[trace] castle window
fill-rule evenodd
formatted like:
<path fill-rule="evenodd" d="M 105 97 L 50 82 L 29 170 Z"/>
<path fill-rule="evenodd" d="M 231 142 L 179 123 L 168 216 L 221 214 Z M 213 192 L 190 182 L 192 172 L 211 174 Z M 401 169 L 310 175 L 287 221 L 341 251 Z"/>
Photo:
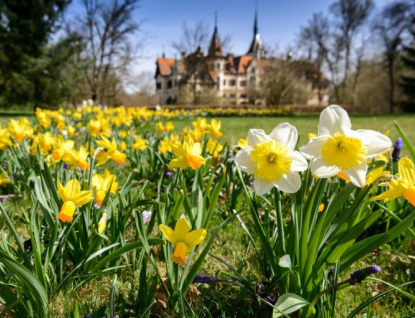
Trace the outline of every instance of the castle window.
<path fill-rule="evenodd" d="M 172 80 L 169 80 L 167 86 L 168 89 L 171 89 L 173 85 L 173 84 Z"/>
<path fill-rule="evenodd" d="M 223 86 L 226 86 L 226 80 L 223 80 Z"/>
<path fill-rule="evenodd" d="M 235 86 L 236 83 L 235 80 L 230 80 L 229 82 L 229 86 Z"/>
<path fill-rule="evenodd" d="M 219 66 L 221 66 L 219 62 L 217 65 L 217 68 L 219 71 L 221 67 Z"/>
<path fill-rule="evenodd" d="M 251 76 L 249 81 L 251 86 L 255 86 L 255 77 L 253 76 Z"/>
<path fill-rule="evenodd" d="M 156 85 L 156 89 L 158 90 L 162 89 L 162 83 L 161 82 L 157 82 Z"/>
<path fill-rule="evenodd" d="M 254 74 L 255 74 L 256 69 L 254 68 L 252 68 L 251 73 Z"/>
<path fill-rule="evenodd" d="M 246 94 L 242 94 L 241 93 L 240 98 L 247 98 L 247 95 Z"/>
<path fill-rule="evenodd" d="M 242 87 L 245 87 L 246 85 L 246 80 L 242 80 L 240 83 L 241 88 Z"/>

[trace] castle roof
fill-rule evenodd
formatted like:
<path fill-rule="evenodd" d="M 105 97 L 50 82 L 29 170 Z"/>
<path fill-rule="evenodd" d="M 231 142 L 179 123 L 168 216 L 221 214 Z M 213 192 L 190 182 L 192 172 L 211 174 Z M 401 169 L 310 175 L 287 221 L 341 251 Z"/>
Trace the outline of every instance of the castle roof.
<path fill-rule="evenodd" d="M 156 76 L 158 75 L 167 76 L 171 74 L 175 69 L 175 65 L 178 69 L 177 72 L 181 73 L 185 73 L 186 72 L 184 64 L 182 60 L 178 60 L 171 58 L 158 58 L 156 63 L 157 67 Z"/>
<path fill-rule="evenodd" d="M 217 29 L 217 26 L 215 26 L 214 31 L 209 48 L 208 52 L 208 56 L 210 57 L 217 56 L 221 56 L 223 55 L 222 48 L 219 37 Z"/>

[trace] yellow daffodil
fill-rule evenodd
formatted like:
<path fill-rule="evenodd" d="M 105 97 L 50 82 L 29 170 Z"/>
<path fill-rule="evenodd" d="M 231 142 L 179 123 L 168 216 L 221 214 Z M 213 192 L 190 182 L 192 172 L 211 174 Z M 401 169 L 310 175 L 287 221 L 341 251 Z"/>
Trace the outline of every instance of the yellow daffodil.
<path fill-rule="evenodd" d="M 147 149 L 147 141 L 139 136 L 137 136 L 135 137 L 135 141 L 132 145 L 132 148 L 135 149 L 143 150 Z"/>
<path fill-rule="evenodd" d="M 206 238 L 207 232 L 205 229 L 199 229 L 190 231 L 190 226 L 188 222 L 185 218 L 180 218 L 177 222 L 174 230 L 167 226 L 163 225 L 159 225 L 159 228 L 166 240 L 170 242 L 175 246 L 173 254 L 171 258 L 172 261 L 178 264 L 185 264 L 186 260 L 186 256 L 189 251 L 194 247 L 199 244 Z"/>
<path fill-rule="evenodd" d="M 75 169 L 75 168 L 79 167 L 83 170 L 85 170 L 89 169 L 90 165 L 87 160 L 88 156 L 88 151 L 83 147 L 85 146 L 81 146 L 79 150 L 79 151 L 72 149 L 69 150 L 63 155 L 62 160 L 71 166 L 71 169 Z"/>
<path fill-rule="evenodd" d="M 55 162 L 59 162 L 67 152 L 68 152 L 74 148 L 74 141 L 72 140 L 67 140 L 66 142 L 60 134 L 56 139 L 55 143 L 53 147 L 52 157 Z"/>
<path fill-rule="evenodd" d="M 11 183 L 10 179 L 7 176 L 5 172 L 2 172 L 0 175 L 0 186 L 3 186 L 4 187 Z"/>
<path fill-rule="evenodd" d="M 213 158 L 217 158 L 219 154 L 223 149 L 223 146 L 217 141 L 215 141 L 211 138 L 210 138 L 207 143 L 207 152 L 212 155 Z"/>
<path fill-rule="evenodd" d="M 10 133 L 13 137 L 14 138 L 21 142 L 23 142 L 23 140 L 26 135 L 25 126 L 20 122 L 16 120 L 12 119 L 11 119 L 8 125 L 9 131 Z"/>
<path fill-rule="evenodd" d="M 98 228 L 98 233 L 103 233 L 106 227 L 107 218 L 107 214 L 108 213 L 104 212 L 100 220 L 99 219 Z"/>
<path fill-rule="evenodd" d="M 239 139 L 237 143 L 238 143 L 238 146 L 242 149 L 246 148 L 247 146 L 248 148 L 248 137 L 245 139 Z"/>
<path fill-rule="evenodd" d="M 178 145 L 172 145 L 174 155 L 178 157 L 170 161 L 169 168 L 171 170 L 177 167 L 181 169 L 184 169 L 190 166 L 192 169 L 196 169 L 205 163 L 205 159 L 201 156 L 202 150 L 201 144 L 197 142 L 195 144 L 191 138 L 185 138 L 182 144 Z"/>
<path fill-rule="evenodd" d="M 170 131 L 174 129 L 174 126 L 172 122 L 171 121 L 167 122 L 165 126 L 163 124 L 160 120 L 159 122 L 157 122 L 156 126 L 156 130 L 164 131 L 166 132 Z"/>
<path fill-rule="evenodd" d="M 179 136 L 177 136 L 172 133 L 169 139 L 161 140 L 159 150 L 162 154 L 165 154 L 167 152 L 172 152 L 173 150 L 173 145 L 180 145 Z"/>
<path fill-rule="evenodd" d="M 45 128 L 49 127 L 51 123 L 51 118 L 49 114 L 46 111 L 39 108 L 37 108 L 36 111 L 36 117 L 40 125 L 44 127 Z"/>
<path fill-rule="evenodd" d="M 81 187 L 79 181 L 75 179 L 71 179 L 64 187 L 58 180 L 57 184 L 58 188 L 58 194 L 64 203 L 62 207 L 58 216 L 61 221 L 66 222 L 73 222 L 73 216 L 75 212 L 75 208 L 82 206 L 88 203 L 92 200 L 92 190 L 86 191 L 81 191 Z"/>
<path fill-rule="evenodd" d="M 205 118 L 197 117 L 196 121 L 192 122 L 192 124 L 194 128 L 199 130 L 200 132 L 204 132 L 206 130 L 207 126 L 207 122 Z"/>
<path fill-rule="evenodd" d="M 415 207 L 415 172 L 414 163 L 408 158 L 402 158 L 399 162 L 398 167 L 399 173 L 397 179 L 392 179 L 390 182 L 389 189 L 381 194 L 371 199 L 372 200 L 384 200 L 387 202 L 402 196 L 407 200 Z"/>
<path fill-rule="evenodd" d="M 222 136 L 222 132 L 220 132 L 221 126 L 221 122 L 214 119 L 213 118 L 210 125 L 208 125 L 207 129 L 209 133 L 210 134 L 216 138 L 220 138 Z"/>
<path fill-rule="evenodd" d="M 115 175 L 110 173 L 107 169 L 105 169 L 103 174 L 94 174 L 92 178 L 92 187 L 96 189 L 95 196 L 96 202 L 98 206 L 101 206 L 104 199 L 108 192 L 115 194 L 118 187 L 118 183 L 114 180 L 116 180 L 116 176 Z"/>
<path fill-rule="evenodd" d="M 97 146 L 105 149 L 97 153 L 96 158 L 97 162 L 97 166 L 101 165 L 105 163 L 109 160 L 111 159 L 116 162 L 120 164 L 124 163 L 126 159 L 126 155 L 123 153 L 117 150 L 117 145 L 114 138 L 113 138 L 111 142 L 106 138 L 102 136 L 102 140 L 100 140 L 96 141 Z"/>
<path fill-rule="evenodd" d="M 320 212 L 320 213 L 324 211 L 325 206 L 324 203 L 320 203 L 318 208 L 318 212 Z"/>
<path fill-rule="evenodd" d="M 193 130 L 188 127 L 187 127 L 183 129 L 183 133 L 182 134 L 185 139 L 187 137 L 193 139 L 194 142 L 198 142 L 201 138 L 206 132 L 207 131 L 201 131 L 197 128 L 193 129 Z"/>

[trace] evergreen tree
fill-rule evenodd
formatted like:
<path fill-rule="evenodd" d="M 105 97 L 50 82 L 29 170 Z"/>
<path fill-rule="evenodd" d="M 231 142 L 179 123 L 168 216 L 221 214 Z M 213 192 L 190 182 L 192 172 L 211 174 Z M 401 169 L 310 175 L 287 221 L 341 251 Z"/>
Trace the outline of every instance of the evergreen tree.
<path fill-rule="evenodd" d="M 404 55 L 402 56 L 402 60 L 404 64 L 408 70 L 401 78 L 401 82 L 400 84 L 403 91 L 407 97 L 407 100 L 403 102 L 403 107 L 404 111 L 415 112 L 415 16 L 412 20 L 410 31 L 412 38 L 411 44 L 404 47 Z"/>
<path fill-rule="evenodd" d="M 0 107 L 9 107 L 13 105 L 26 106 L 57 106 L 65 97 L 72 86 L 69 78 L 65 78 L 64 74 L 68 61 L 76 49 L 74 39 L 64 39 L 52 45 L 48 45 L 52 34 L 58 30 L 61 17 L 69 2 L 65 0 L 39 0 L 35 1 L 13 0 L 1 0 L 0 5 Z"/>

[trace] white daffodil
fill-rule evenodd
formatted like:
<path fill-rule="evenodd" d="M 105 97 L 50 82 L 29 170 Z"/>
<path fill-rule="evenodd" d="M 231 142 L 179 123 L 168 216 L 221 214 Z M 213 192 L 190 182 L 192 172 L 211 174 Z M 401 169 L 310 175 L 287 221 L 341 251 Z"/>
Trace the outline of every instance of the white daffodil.
<path fill-rule="evenodd" d="M 361 187 L 365 186 L 365 180 L 367 169 L 367 159 L 376 157 L 376 156 L 389 150 L 392 145 L 391 140 L 386 136 L 380 133 L 370 130 L 351 130 L 351 124 L 350 119 L 346 111 L 338 105 L 331 105 L 323 110 L 320 116 L 318 131 L 318 135 L 310 140 L 309 143 L 300 148 L 301 153 L 308 159 L 312 159 L 311 168 L 311 172 L 317 177 L 322 178 L 326 178 L 334 176 L 342 170 L 349 180 L 356 186 Z"/>
<path fill-rule="evenodd" d="M 306 170 L 308 167 L 307 161 L 298 151 L 294 151 L 298 138 L 297 131 L 295 127 L 287 123 L 283 123 L 274 128 L 270 135 L 265 134 L 264 130 L 256 129 L 250 129 L 248 137 L 248 146 L 238 151 L 235 157 L 235 162 L 244 172 L 255 175 L 254 188 L 258 195 L 263 195 L 271 190 L 275 186 L 280 190 L 287 193 L 295 193 L 301 188 L 301 179 L 298 172 Z"/>

